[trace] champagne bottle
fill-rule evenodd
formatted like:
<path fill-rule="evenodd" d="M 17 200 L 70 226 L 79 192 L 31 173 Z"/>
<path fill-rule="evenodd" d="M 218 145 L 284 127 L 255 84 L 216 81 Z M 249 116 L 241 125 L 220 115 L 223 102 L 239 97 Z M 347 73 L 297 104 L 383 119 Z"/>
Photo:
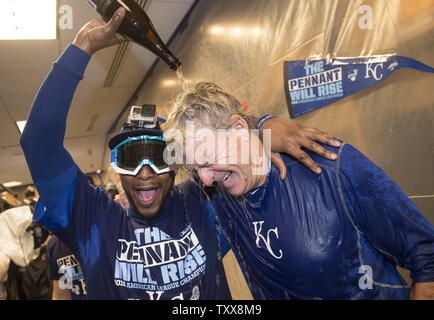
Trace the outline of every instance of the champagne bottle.
<path fill-rule="evenodd" d="M 125 8 L 126 14 L 118 30 L 119 33 L 127 37 L 151 51 L 167 63 L 172 70 L 176 71 L 181 65 L 180 61 L 174 56 L 160 38 L 150 19 L 143 9 L 139 6 L 135 0 L 86 0 L 103 18 L 107 22 L 110 20 L 116 10 L 121 6 Z"/>

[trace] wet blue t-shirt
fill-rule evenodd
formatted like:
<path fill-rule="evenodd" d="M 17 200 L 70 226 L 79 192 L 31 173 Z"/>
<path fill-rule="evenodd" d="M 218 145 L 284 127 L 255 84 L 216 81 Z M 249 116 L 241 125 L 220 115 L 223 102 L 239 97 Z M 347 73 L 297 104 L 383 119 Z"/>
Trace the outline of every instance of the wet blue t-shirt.
<path fill-rule="evenodd" d="M 86 288 L 84 275 L 78 260 L 65 244 L 60 241 L 55 235 L 52 235 L 47 245 L 47 257 L 49 264 L 50 280 L 58 280 L 59 289 L 69 291 L 72 300 L 86 300 Z"/>
<path fill-rule="evenodd" d="M 309 153 L 323 170 L 318 176 L 298 162 L 284 156 L 288 176 L 282 182 L 274 166 L 268 176 L 266 184 L 250 192 L 242 199 L 234 200 L 222 190 L 214 196 L 213 201 L 218 221 L 226 232 L 226 236 L 241 265 L 253 295 L 257 299 L 408 299 L 409 287 L 399 274 L 396 265 L 409 269 L 415 282 L 434 282 L 434 228 L 423 216 L 414 204 L 387 175 L 353 147 L 345 143 L 338 149 L 331 149 L 340 156 L 334 162 Z"/>
<path fill-rule="evenodd" d="M 149 300 L 172 299 L 190 300 L 203 299 L 231 299 L 220 257 L 221 253 L 217 244 L 215 226 L 210 222 L 200 198 L 190 195 L 191 183 L 185 183 L 175 187 L 171 196 L 164 205 L 161 214 L 150 222 L 145 221 L 131 206 L 128 213 L 118 204 L 107 197 L 103 189 L 89 185 L 84 174 L 78 171 L 77 178 L 61 195 L 50 208 L 45 208 L 41 201 L 37 204 L 33 218 L 55 232 L 58 237 L 68 246 L 75 255 L 85 274 L 88 299 L 142 299 Z"/>
<path fill-rule="evenodd" d="M 127 212 L 118 204 L 107 197 L 103 189 L 90 186 L 84 174 L 80 171 L 69 153 L 63 145 L 68 112 L 76 89 L 83 76 L 91 57 L 76 46 L 70 45 L 54 64 L 39 90 L 33 103 L 26 126 L 20 140 L 31 175 L 40 195 L 34 214 L 34 219 L 53 231 L 75 256 L 85 274 L 87 299 L 231 299 L 217 242 L 215 226 L 204 211 L 204 206 L 200 199 L 192 196 L 190 183 L 175 187 L 157 218 L 148 223 L 132 208 Z"/>

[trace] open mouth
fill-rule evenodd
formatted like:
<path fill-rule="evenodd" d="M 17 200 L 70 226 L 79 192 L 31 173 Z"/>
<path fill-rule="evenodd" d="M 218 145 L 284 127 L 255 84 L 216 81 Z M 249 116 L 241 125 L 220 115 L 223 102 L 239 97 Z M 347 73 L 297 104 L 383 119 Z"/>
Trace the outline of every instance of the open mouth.
<path fill-rule="evenodd" d="M 226 174 L 220 181 L 224 186 L 228 185 L 231 181 L 231 180 L 233 173 L 234 172 L 230 171 L 226 173 Z"/>
<path fill-rule="evenodd" d="M 136 190 L 137 197 L 138 197 L 143 205 L 149 205 L 156 199 L 159 189 L 160 188 L 152 188 L 154 189 L 140 190 Z"/>

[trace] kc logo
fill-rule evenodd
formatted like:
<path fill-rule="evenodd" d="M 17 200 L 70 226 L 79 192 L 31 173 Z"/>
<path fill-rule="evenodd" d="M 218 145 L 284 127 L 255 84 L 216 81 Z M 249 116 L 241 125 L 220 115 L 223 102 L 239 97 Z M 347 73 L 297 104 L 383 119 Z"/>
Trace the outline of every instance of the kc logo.
<path fill-rule="evenodd" d="M 270 232 L 273 232 L 276 236 L 277 240 L 279 238 L 278 236 L 278 232 L 277 227 L 273 229 L 270 229 L 267 231 L 266 238 L 262 235 L 262 226 L 264 222 L 265 221 L 260 221 L 256 222 L 252 222 L 253 226 L 254 226 L 254 230 L 256 237 L 256 245 L 258 248 L 262 248 L 259 244 L 261 240 L 263 241 L 265 245 L 267 250 L 273 257 L 277 259 L 281 259 L 283 257 L 283 253 L 281 249 L 279 249 L 279 252 L 280 256 L 277 256 L 273 251 L 270 244 Z"/>
<path fill-rule="evenodd" d="M 373 67 L 373 63 L 367 63 L 366 66 L 366 70 L 365 79 L 367 79 L 371 77 L 371 76 L 376 80 L 378 81 L 382 79 L 383 78 L 383 74 L 381 73 L 383 68 L 383 63 L 379 63 L 375 64 L 375 67 Z M 380 66 L 381 70 L 377 70 Z"/>

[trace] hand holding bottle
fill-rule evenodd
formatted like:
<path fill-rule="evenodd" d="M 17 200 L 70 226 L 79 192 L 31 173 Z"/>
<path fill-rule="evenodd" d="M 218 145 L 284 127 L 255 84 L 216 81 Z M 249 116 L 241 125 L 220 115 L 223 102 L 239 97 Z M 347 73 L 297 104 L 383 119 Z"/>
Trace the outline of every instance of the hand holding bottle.
<path fill-rule="evenodd" d="M 81 49 L 90 55 L 101 49 L 127 41 L 124 37 L 117 32 L 118 29 L 125 15 L 125 9 L 121 7 L 114 13 L 110 21 L 107 24 L 102 18 L 93 19 L 83 27 L 78 33 L 73 42 L 73 44 Z"/>
<path fill-rule="evenodd" d="M 164 43 L 158 34 L 149 17 L 143 9 L 141 5 L 138 4 L 136 0 L 87 0 L 87 3 L 97 11 L 106 22 L 113 18 L 113 13 L 121 8 L 125 9 L 123 21 L 119 27 L 118 25 L 118 33 L 122 34 L 129 40 L 131 40 L 153 52 L 157 56 L 163 60 L 172 70 L 176 71 L 181 67 L 181 62 L 178 60 Z"/>

